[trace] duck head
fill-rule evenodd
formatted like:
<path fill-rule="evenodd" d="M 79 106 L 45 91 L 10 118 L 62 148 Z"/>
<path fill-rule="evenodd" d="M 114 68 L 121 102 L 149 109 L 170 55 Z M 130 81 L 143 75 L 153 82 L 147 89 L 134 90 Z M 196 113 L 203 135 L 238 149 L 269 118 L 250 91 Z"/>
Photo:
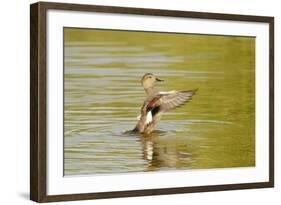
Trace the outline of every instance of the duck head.
<path fill-rule="evenodd" d="M 145 90 L 146 89 L 153 88 L 155 83 L 157 82 L 164 81 L 160 79 L 155 76 L 151 73 L 147 73 L 142 77 L 141 82 L 141 83 Z"/>

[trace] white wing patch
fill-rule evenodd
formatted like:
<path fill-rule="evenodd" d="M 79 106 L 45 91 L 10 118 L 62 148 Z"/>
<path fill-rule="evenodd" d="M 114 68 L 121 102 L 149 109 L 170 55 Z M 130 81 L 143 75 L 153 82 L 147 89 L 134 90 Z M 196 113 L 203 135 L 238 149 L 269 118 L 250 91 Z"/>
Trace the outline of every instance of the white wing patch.
<path fill-rule="evenodd" d="M 163 91 L 158 93 L 164 95 L 176 93 L 178 91 L 173 90 L 171 91 Z"/>
<path fill-rule="evenodd" d="M 152 122 L 152 114 L 150 110 L 147 114 L 146 120 L 146 124 L 148 124 Z"/>
<path fill-rule="evenodd" d="M 146 124 L 147 124 L 151 123 L 153 118 L 152 119 L 152 114 L 150 110 L 147 114 L 146 119 Z M 140 120 L 141 119 L 141 115 L 140 114 L 137 118 L 137 120 Z"/>

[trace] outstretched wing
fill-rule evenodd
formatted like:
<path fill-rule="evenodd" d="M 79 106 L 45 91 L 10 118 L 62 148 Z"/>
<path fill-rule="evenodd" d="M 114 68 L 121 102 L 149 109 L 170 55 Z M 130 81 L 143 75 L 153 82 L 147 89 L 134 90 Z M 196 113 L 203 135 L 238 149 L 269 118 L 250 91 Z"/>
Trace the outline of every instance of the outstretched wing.
<path fill-rule="evenodd" d="M 195 94 L 197 90 L 191 90 L 187 91 L 174 91 L 163 93 L 165 92 L 159 93 L 162 96 L 159 99 L 158 106 L 159 104 L 159 111 L 164 112 L 165 112 L 180 106 L 190 101 L 191 100 L 193 95 L 195 95 Z"/>

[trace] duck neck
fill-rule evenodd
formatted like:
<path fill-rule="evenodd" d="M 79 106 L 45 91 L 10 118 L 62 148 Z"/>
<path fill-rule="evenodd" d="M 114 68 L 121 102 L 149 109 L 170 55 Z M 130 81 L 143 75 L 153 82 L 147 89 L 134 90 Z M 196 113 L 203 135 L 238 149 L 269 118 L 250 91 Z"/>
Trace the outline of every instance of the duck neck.
<path fill-rule="evenodd" d="M 153 95 L 157 92 L 154 87 L 147 87 L 149 88 L 144 88 L 145 91 L 147 95 Z"/>

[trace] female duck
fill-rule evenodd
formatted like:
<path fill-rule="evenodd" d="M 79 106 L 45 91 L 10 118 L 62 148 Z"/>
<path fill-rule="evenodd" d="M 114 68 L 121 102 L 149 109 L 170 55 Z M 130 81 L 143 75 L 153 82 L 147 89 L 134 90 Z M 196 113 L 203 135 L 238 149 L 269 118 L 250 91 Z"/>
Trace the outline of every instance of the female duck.
<path fill-rule="evenodd" d="M 159 121 L 162 114 L 163 113 L 173 109 L 182 105 L 191 100 L 193 95 L 195 95 L 197 90 L 181 91 L 158 92 L 155 88 L 155 83 L 158 82 L 163 81 L 158 78 L 151 73 L 147 73 L 141 78 L 141 83 L 147 95 L 147 97 L 143 104 L 141 108 L 141 113 L 139 117 L 138 116 L 138 121 L 136 127 L 132 130 L 135 132 L 144 133 L 148 134 L 154 131 Z"/>

